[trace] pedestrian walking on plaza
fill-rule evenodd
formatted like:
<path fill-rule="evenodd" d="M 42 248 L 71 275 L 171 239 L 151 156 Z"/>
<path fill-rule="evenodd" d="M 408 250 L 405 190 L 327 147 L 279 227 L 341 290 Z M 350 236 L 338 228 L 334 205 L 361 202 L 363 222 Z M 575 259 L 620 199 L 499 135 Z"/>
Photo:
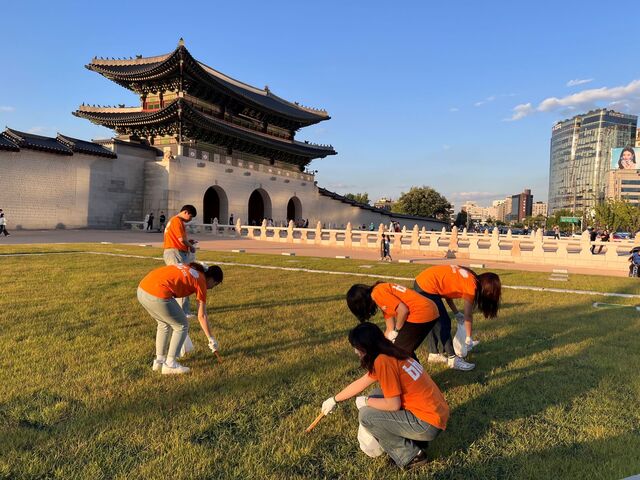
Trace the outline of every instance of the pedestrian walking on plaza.
<path fill-rule="evenodd" d="M 414 290 L 435 303 L 439 312 L 439 320 L 427 337 L 429 352 L 429 361 L 446 363 L 451 367 L 457 357 L 453 344 L 451 334 L 451 320 L 442 300 L 444 297 L 455 316 L 458 324 L 458 328 L 465 330 L 465 346 L 467 351 L 475 347 L 480 342 L 473 340 L 473 312 L 477 307 L 487 319 L 496 317 L 500 306 L 501 294 L 501 281 L 497 274 L 489 272 L 478 275 L 468 268 L 454 265 L 442 265 L 431 267 L 426 269 L 417 276 L 414 283 Z M 453 300 L 462 298 L 464 303 L 463 310 L 459 311 Z"/>
<path fill-rule="evenodd" d="M 390 263 L 392 260 L 390 253 L 390 246 L 391 248 L 390 238 L 388 234 L 383 234 L 381 241 L 381 261 L 389 260 Z"/>
<path fill-rule="evenodd" d="M 553 228 L 554 235 L 554 239 L 559 240 L 560 238 L 560 230 L 558 225 L 555 225 Z"/>
<path fill-rule="evenodd" d="M 357 395 L 375 383 L 379 382 L 379 388 L 374 389 L 369 396 L 359 396 L 354 400 L 359 411 L 359 423 L 379 442 L 380 446 L 391 458 L 400 469 L 408 470 L 425 465 L 428 461 L 424 451 L 433 440 L 445 429 L 449 416 L 449 407 L 439 388 L 418 362 L 387 339 L 375 324 L 364 322 L 349 332 L 349 342 L 360 359 L 360 364 L 366 373 L 332 397 L 323 402 L 321 410 L 324 415 L 332 414 L 338 402 L 347 400 Z"/>
<path fill-rule="evenodd" d="M 189 253 L 195 253 L 194 241 L 187 238 L 185 224 L 191 221 L 197 214 L 196 208 L 192 205 L 184 205 L 178 214 L 170 219 L 164 233 L 164 246 L 163 258 L 166 265 L 185 264 L 189 264 Z M 185 315 L 191 316 L 189 301 L 188 296 L 181 298 L 177 298 L 177 302 L 183 309 Z"/>
<path fill-rule="evenodd" d="M 3 236 L 10 236 L 10 234 L 7 229 L 6 227 L 7 223 L 6 222 L 6 218 L 4 213 L 0 208 L 0 233 L 5 235 Z"/>
<path fill-rule="evenodd" d="M 234 223 L 234 217 L 233 213 L 232 213 L 229 218 L 229 225 L 233 225 Z"/>
<path fill-rule="evenodd" d="M 218 349 L 218 343 L 212 335 L 206 310 L 207 289 L 211 289 L 223 281 L 223 273 L 220 267 L 212 266 L 207 268 L 197 263 L 164 266 L 153 270 L 143 278 L 138 287 L 137 294 L 138 301 L 157 322 L 156 341 L 156 356 L 151 367 L 155 371 L 160 370 L 162 374 L 180 374 L 187 373 L 190 369 L 179 364 L 176 360 L 188 335 L 189 324 L 185 313 L 178 303 L 176 298 L 185 297 L 195 293 L 198 301 L 198 319 L 201 327 L 208 340 L 209 348 L 215 353 Z"/>
<path fill-rule="evenodd" d="M 369 230 L 372 231 L 376 230 L 375 229 L 374 223 L 372 221 L 369 226 Z"/>
<path fill-rule="evenodd" d="M 159 222 L 159 230 L 164 232 L 166 220 L 166 217 L 163 211 L 160 211 Z"/>
<path fill-rule="evenodd" d="M 437 305 L 432 301 L 408 287 L 393 283 L 378 282 L 371 286 L 359 284 L 353 285 L 347 293 L 346 299 L 349 309 L 361 322 L 367 321 L 377 313 L 380 308 L 386 324 L 385 336 L 397 346 L 409 353 L 414 359 L 418 360 L 415 352 L 438 321 L 439 313 Z M 456 357 L 449 362 L 450 368 L 462 370 L 472 370 L 475 365 L 465 362 L 462 358 Z"/>
<path fill-rule="evenodd" d="M 153 229 L 153 226 L 154 216 L 153 212 L 150 212 L 148 216 L 147 225 L 146 229 L 149 231 Z"/>
<path fill-rule="evenodd" d="M 598 233 L 596 229 L 592 227 L 588 227 L 588 229 L 590 233 L 590 242 L 595 242 L 598 236 Z M 590 250 L 591 254 L 595 254 L 595 245 L 591 244 Z"/>
<path fill-rule="evenodd" d="M 608 230 L 606 229 L 601 233 L 600 237 L 600 241 L 603 242 L 609 242 L 610 239 L 610 235 Z M 597 254 L 599 254 L 602 252 L 603 246 L 604 245 L 600 245 L 598 246 L 599 248 Z"/>

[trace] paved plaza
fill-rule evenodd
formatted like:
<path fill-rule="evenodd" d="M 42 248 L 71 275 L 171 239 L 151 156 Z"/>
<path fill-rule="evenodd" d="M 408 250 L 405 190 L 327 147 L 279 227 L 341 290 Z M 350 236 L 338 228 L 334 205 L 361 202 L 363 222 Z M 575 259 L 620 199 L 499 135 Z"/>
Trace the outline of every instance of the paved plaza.
<path fill-rule="evenodd" d="M 39 244 L 60 244 L 108 242 L 116 244 L 148 245 L 156 247 L 162 247 L 162 234 L 158 232 L 123 230 L 100 230 L 80 229 L 78 230 L 18 230 L 11 232 L 11 237 L 0 237 L 0 245 Z M 279 254 L 289 252 L 299 256 L 334 258 L 338 256 L 348 256 L 355 259 L 378 261 L 379 257 L 377 251 L 366 249 L 335 247 L 262 241 L 234 237 L 214 238 L 209 235 L 197 234 L 190 237 L 199 240 L 200 249 L 214 251 L 229 251 L 242 248 L 247 253 Z M 391 254 L 395 262 L 399 260 L 410 260 L 415 263 L 436 264 L 457 264 L 466 265 L 482 263 L 488 268 L 543 272 L 551 271 L 555 268 L 551 265 L 519 264 L 508 262 L 497 262 L 475 261 L 467 259 L 452 259 L 402 254 L 397 254 L 392 250 Z M 576 267 L 569 267 L 567 272 L 580 274 L 625 277 L 627 273 L 626 269 L 622 270 Z"/>

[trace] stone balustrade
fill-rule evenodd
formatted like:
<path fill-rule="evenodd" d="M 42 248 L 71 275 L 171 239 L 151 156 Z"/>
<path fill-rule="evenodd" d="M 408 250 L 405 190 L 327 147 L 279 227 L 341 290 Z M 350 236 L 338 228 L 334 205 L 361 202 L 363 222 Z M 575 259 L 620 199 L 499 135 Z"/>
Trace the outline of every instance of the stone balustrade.
<path fill-rule="evenodd" d="M 285 227 L 270 227 L 264 222 L 259 226 L 243 225 L 239 219 L 235 225 L 209 224 L 191 224 L 188 229 L 193 233 L 208 233 L 213 235 L 284 243 L 316 245 L 352 249 L 371 249 L 379 252 L 382 234 L 388 234 L 391 240 L 391 255 L 400 253 L 435 258 L 452 258 L 561 266 L 575 266 L 618 269 L 627 267 L 629 252 L 635 246 L 640 246 L 640 233 L 631 241 L 591 242 L 589 232 L 585 231 L 579 237 L 555 239 L 542 236 L 544 232 L 540 229 L 528 235 L 513 235 L 510 230 L 505 234 L 499 234 L 498 228 L 482 233 L 470 233 L 465 229 L 460 231 L 455 227 L 450 231 L 427 231 L 416 226 L 410 230 L 405 228 L 400 232 L 388 232 L 382 223 L 376 231 L 353 229 L 350 223 L 343 229 L 326 229 L 318 222 L 315 228 L 297 228 L 292 221 Z M 602 246 L 601 254 L 591 254 L 592 245 L 597 253 Z"/>

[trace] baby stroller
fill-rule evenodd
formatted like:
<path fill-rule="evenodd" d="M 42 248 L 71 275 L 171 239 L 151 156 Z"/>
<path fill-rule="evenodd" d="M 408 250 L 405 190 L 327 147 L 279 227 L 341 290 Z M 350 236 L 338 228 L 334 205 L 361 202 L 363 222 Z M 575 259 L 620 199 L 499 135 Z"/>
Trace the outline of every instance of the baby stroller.
<path fill-rule="evenodd" d="M 629 272 L 629 277 L 640 277 L 640 247 L 634 247 L 630 252 L 629 263 L 630 261 Z"/>

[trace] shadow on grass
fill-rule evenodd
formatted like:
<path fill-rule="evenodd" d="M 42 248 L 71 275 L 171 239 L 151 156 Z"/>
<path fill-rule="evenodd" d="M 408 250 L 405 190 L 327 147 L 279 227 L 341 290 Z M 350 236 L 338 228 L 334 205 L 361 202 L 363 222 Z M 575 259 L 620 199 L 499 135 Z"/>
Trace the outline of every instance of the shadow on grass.
<path fill-rule="evenodd" d="M 320 297 L 312 297 L 292 298 L 269 301 L 259 301 L 251 303 L 245 303 L 233 305 L 215 307 L 215 314 L 237 311 L 242 311 L 252 309 L 262 309 L 275 308 L 294 305 L 301 305 L 322 304 L 326 302 L 339 301 L 344 300 L 344 295 L 331 295 Z"/>

